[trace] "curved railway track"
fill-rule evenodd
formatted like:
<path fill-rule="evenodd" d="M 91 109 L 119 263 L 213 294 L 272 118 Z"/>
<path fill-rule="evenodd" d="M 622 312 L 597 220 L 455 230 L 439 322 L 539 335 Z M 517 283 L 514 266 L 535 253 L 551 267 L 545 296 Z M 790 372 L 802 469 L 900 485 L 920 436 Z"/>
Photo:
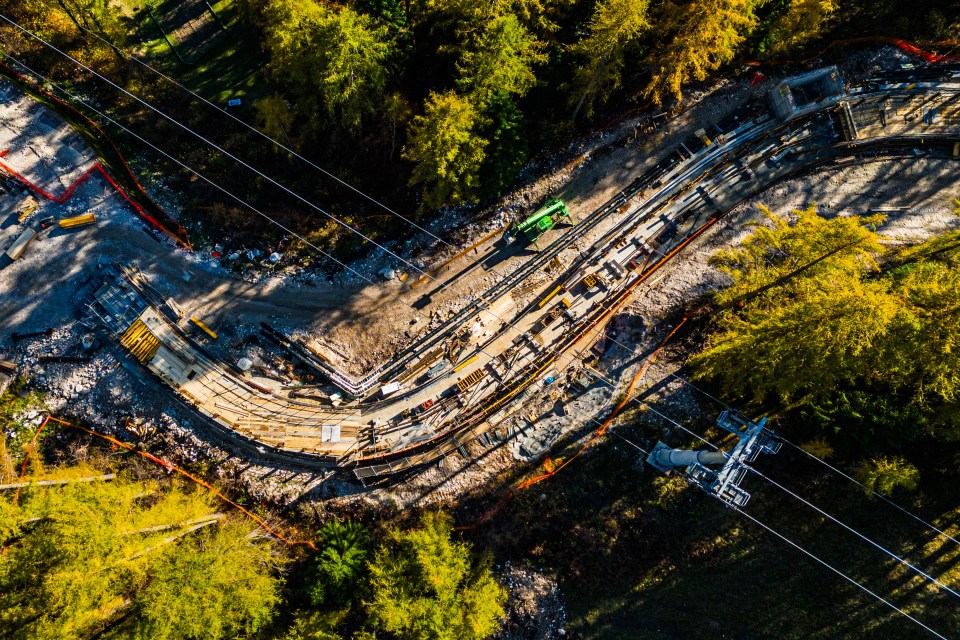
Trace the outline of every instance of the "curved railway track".
<path fill-rule="evenodd" d="M 886 82 L 880 78 L 818 103 L 782 120 L 754 109 L 710 129 L 717 142 L 686 141 L 676 153 L 641 175 L 599 208 L 562 232 L 520 267 L 488 288 L 392 362 L 359 380 L 359 395 L 401 374 L 409 364 L 440 345 L 552 261 L 558 255 L 618 215 L 623 215 L 544 288 L 549 291 L 566 283 L 567 324 L 555 338 L 533 338 L 529 328 L 553 306 L 534 302 L 506 321 L 485 340 L 464 352 L 462 363 L 477 359 L 477 366 L 460 373 L 496 369 L 496 358 L 503 353 L 516 353 L 505 370 L 468 392 L 448 384 L 455 374 L 449 371 L 392 398 L 337 409 L 306 397 L 287 396 L 243 382 L 228 368 L 204 358 L 190 356 L 190 341 L 177 342 L 180 358 L 202 363 L 181 367 L 184 379 L 157 373 L 224 435 L 275 460 L 300 466 L 350 467 L 360 479 L 394 474 L 434 461 L 493 427 L 548 371 L 564 369 L 603 332 L 608 321 L 653 274 L 735 206 L 777 182 L 845 159 L 918 148 L 923 152 L 955 156 L 960 137 L 960 83 L 934 80 L 922 83 Z M 630 240 L 647 253 L 645 259 L 611 281 L 600 301 L 573 290 L 580 274 L 608 269 L 616 276 L 611 260 L 626 265 L 617 256 Z M 333 368 L 305 349 L 297 356 L 322 372 Z M 435 397 L 414 418 L 406 415 L 431 392 Z M 892 125 L 885 109 L 899 118 Z"/>

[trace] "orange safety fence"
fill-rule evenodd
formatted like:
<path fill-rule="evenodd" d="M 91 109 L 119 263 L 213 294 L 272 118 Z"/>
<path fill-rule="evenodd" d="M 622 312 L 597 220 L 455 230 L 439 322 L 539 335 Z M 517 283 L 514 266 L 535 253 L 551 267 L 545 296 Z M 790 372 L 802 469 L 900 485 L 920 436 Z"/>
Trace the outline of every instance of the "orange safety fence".
<path fill-rule="evenodd" d="M 174 229 L 170 230 L 130 196 L 109 174 L 98 161 L 59 196 L 54 196 L 31 182 L 4 163 L 0 162 L 0 166 L 27 186 L 42 196 L 54 202 L 61 204 L 71 197 L 76 189 L 95 171 L 99 171 L 104 177 L 151 227 L 164 232 L 184 248 L 191 249 L 186 230 L 154 201 L 146 192 L 117 146 L 96 122 L 71 105 L 61 100 L 41 86 L 32 82 L 28 77 L 0 61 L 0 68 L 18 78 L 21 82 L 31 84 L 33 88 L 45 97 L 80 117 L 99 135 L 100 139 L 108 144 L 115 154 L 144 199 L 152 205 L 169 220 Z"/>
<path fill-rule="evenodd" d="M 27 463 L 30 453 L 34 450 L 37 439 L 48 423 L 52 422 L 79 430 L 91 435 L 109 442 L 114 446 L 130 451 L 162 467 L 169 473 L 175 472 L 207 490 L 217 498 L 235 508 L 254 521 L 274 537 L 288 545 L 305 545 L 316 551 L 317 547 L 313 541 L 297 541 L 289 539 L 277 531 L 259 516 L 229 498 L 207 482 L 176 465 L 111 436 L 103 434 L 52 416 L 47 416 L 33 437 L 25 456 L 21 470 L 21 481 L 25 476 Z M 15 500 L 19 499 L 20 488 L 18 488 Z"/>
<path fill-rule="evenodd" d="M 955 61 L 960 60 L 960 54 L 950 52 L 946 54 L 937 54 L 926 51 L 903 39 L 884 36 L 866 36 L 857 38 L 834 40 L 814 55 L 801 59 L 779 59 L 763 61 L 746 61 L 747 66 L 773 66 L 802 63 L 811 61 L 823 55 L 832 48 L 865 44 L 877 43 L 891 45 L 912 56 L 928 63 L 935 63 Z M 931 43 L 935 46 L 950 47 L 955 50 L 960 44 L 954 40 Z"/>

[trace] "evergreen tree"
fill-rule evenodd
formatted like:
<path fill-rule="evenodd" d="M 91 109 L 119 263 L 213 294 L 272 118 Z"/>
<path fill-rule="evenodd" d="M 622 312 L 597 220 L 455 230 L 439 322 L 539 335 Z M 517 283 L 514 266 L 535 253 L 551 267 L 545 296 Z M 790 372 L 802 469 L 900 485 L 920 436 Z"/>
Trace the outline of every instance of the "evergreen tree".
<path fill-rule="evenodd" d="M 627 48 L 649 28 L 648 13 L 648 0 L 601 0 L 596 6 L 589 24 L 589 35 L 573 45 L 572 50 L 583 63 L 576 68 L 577 101 L 572 114 L 574 120 L 584 107 L 588 115 L 592 113 L 594 101 L 598 98 L 604 99 L 621 86 L 621 76 Z"/>
<path fill-rule="evenodd" d="M 318 532 L 321 548 L 311 561 L 308 580 L 308 591 L 311 602 L 316 606 L 324 604 L 345 605 L 349 604 L 365 572 L 369 535 L 365 527 L 359 523 L 332 521 L 323 526 Z"/>
<path fill-rule="evenodd" d="M 785 12 L 776 18 L 765 41 L 769 43 L 766 48 L 769 53 L 777 55 L 797 50 L 806 43 L 819 35 L 825 22 L 837 11 L 839 5 L 833 0 L 791 0 Z"/>
<path fill-rule="evenodd" d="M 434 512 L 423 515 L 420 528 L 410 531 L 388 530 L 386 542 L 378 549 L 370 563 L 371 599 L 365 603 L 371 624 L 401 640 L 481 640 L 495 631 L 502 615 L 506 592 L 492 577 L 488 560 L 478 561 L 472 557 L 470 546 L 450 539 L 451 518 Z"/>
<path fill-rule="evenodd" d="M 272 617 L 279 598 L 279 584 L 274 574 L 278 563 L 268 545 L 248 540 L 249 526 L 232 522 L 213 511 L 206 495 L 182 490 L 179 486 L 132 480 L 122 475 L 112 482 L 85 482 L 25 489 L 17 500 L 10 494 L 0 496 L 0 513 L 13 524 L 2 528 L 6 552 L 0 555 L 0 636 L 11 640 L 79 638 L 184 638 L 207 639 L 232 638 L 261 629 Z M 65 480 L 81 475 L 96 475 L 98 471 L 85 467 L 70 467 L 45 476 Z"/>
<path fill-rule="evenodd" d="M 894 457 L 867 460 L 860 464 L 855 473 L 858 480 L 868 488 L 883 495 L 889 496 L 898 490 L 907 491 L 912 491 L 916 489 L 919 481 L 919 472 L 917 468 L 902 458 Z"/>
<path fill-rule="evenodd" d="M 480 170 L 480 183 L 484 192 L 499 197 L 510 188 L 526 161 L 528 152 L 523 113 L 511 98 L 503 94 L 496 94 L 487 108 L 488 122 L 481 135 L 489 141 L 484 162 Z"/>
<path fill-rule="evenodd" d="M 755 10 L 765 0 L 691 0 L 681 5 L 666 1 L 661 10 L 660 19 L 663 29 L 671 34 L 663 48 L 659 47 L 652 49 L 648 59 L 653 71 L 651 80 L 643 93 L 657 104 L 661 104 L 667 96 L 672 95 L 679 100 L 682 96 L 682 86 L 692 80 L 705 80 L 708 74 L 733 59 L 738 47 L 757 24 Z"/>
<path fill-rule="evenodd" d="M 446 203 L 458 203 L 475 196 L 479 185 L 479 171 L 485 156 L 484 150 L 489 142 L 475 133 L 478 122 L 478 111 L 468 98 L 462 97 L 453 92 L 441 94 L 431 93 L 426 102 L 424 114 L 413 118 L 408 135 L 408 143 L 404 151 L 404 157 L 415 163 L 410 183 L 424 186 L 423 200 L 428 207 L 436 208 Z"/>
<path fill-rule="evenodd" d="M 388 28 L 378 24 L 367 15 L 359 14 L 348 7 L 330 8 L 313 0 L 270 0 L 267 41 L 272 54 L 273 66 L 278 74 L 304 101 L 307 116 L 311 116 L 312 94 L 318 95 L 330 118 L 348 130 L 359 131 L 365 117 L 376 111 L 391 74 L 390 69 L 394 48 Z"/>
<path fill-rule="evenodd" d="M 471 97 L 472 102 L 480 109 L 486 108 L 497 94 L 523 96 L 534 84 L 536 80 L 531 67 L 545 61 L 546 57 L 541 51 L 543 46 L 520 23 L 516 16 L 508 13 L 495 18 L 488 23 L 476 47 L 464 51 L 458 68 L 460 76 L 458 83 L 461 90 Z"/>

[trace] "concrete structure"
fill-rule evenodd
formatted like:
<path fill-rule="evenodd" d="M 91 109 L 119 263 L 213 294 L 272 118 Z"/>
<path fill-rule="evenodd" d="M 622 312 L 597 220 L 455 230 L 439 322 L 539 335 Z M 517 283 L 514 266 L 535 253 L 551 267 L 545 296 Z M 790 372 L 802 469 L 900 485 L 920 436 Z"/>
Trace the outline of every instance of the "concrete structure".
<path fill-rule="evenodd" d="M 845 94 L 843 82 L 836 65 L 789 78 L 781 82 L 768 93 L 768 101 L 775 116 L 782 118 L 788 118 L 801 113 L 818 109 L 824 102 L 829 101 Z"/>

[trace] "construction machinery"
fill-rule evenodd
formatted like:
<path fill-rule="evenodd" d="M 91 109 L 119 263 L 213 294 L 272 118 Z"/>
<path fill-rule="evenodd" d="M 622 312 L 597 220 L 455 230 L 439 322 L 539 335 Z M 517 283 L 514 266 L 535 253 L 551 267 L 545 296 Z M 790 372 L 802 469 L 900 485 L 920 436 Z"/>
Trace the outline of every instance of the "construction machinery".
<path fill-rule="evenodd" d="M 61 228 L 66 229 L 74 228 L 84 226 L 95 223 L 96 219 L 95 215 L 91 213 L 87 213 L 79 216 L 61 219 L 58 223 Z"/>
<path fill-rule="evenodd" d="M 570 218 L 564 202 L 558 198 L 552 198 L 542 207 L 524 220 L 515 224 L 508 229 L 508 234 L 516 241 L 522 241 L 533 243 L 545 232 L 554 228 L 561 218 Z"/>

